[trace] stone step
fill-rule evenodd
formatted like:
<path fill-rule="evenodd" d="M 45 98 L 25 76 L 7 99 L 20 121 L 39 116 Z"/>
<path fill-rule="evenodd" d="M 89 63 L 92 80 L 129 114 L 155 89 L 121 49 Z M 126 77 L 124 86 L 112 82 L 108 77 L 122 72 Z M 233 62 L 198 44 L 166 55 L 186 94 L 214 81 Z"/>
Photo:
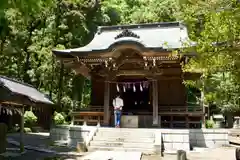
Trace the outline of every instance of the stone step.
<path fill-rule="evenodd" d="M 97 132 L 97 135 L 102 136 L 111 137 L 109 136 L 114 137 L 114 136 L 118 137 L 120 136 L 123 137 L 144 137 L 149 138 L 153 138 L 156 136 L 152 133 L 144 134 L 145 133 L 141 133 L 135 132 L 137 133 L 131 132 Z"/>
<path fill-rule="evenodd" d="M 90 146 L 99 146 L 112 147 L 116 147 L 131 148 L 142 148 L 153 149 L 154 147 L 153 143 L 151 144 L 147 143 L 149 144 L 138 142 L 140 143 L 124 142 L 116 142 L 100 141 L 91 141 L 90 144 Z"/>
<path fill-rule="evenodd" d="M 126 131 L 135 131 L 148 132 L 152 132 L 156 130 L 156 129 L 147 128 L 149 129 L 144 128 L 121 128 L 107 127 L 102 127 L 97 130 L 103 130 L 107 131 L 105 130 L 109 131 L 113 130 Z"/>
<path fill-rule="evenodd" d="M 119 129 L 111 130 L 100 130 L 102 129 L 98 130 L 98 132 L 103 132 L 114 133 L 118 132 L 119 133 L 137 133 L 148 134 L 152 134 L 155 132 L 151 131 L 145 131 L 131 130 L 133 131 L 129 130 L 117 130 Z"/>
<path fill-rule="evenodd" d="M 118 151 L 133 152 L 142 152 L 144 154 L 155 154 L 155 149 L 137 148 L 132 148 L 116 147 L 111 147 L 95 146 L 89 146 L 88 148 L 88 152 L 93 152 L 97 150 L 104 151 Z M 127 160 L 127 157 L 126 158 Z"/>
<path fill-rule="evenodd" d="M 123 137 L 125 138 L 119 137 L 106 137 L 98 136 L 99 135 L 93 137 L 94 142 L 95 141 L 106 141 L 113 142 L 117 141 L 117 142 L 121 141 L 134 142 L 150 143 L 154 143 L 155 139 L 153 138 L 147 138 L 131 137 Z"/>
<path fill-rule="evenodd" d="M 121 133 L 125 132 L 130 133 L 128 132 L 133 133 L 140 133 L 147 134 L 151 133 L 151 134 L 155 132 L 152 130 L 140 129 L 136 129 L 122 128 L 110 128 L 102 129 L 104 128 L 100 128 L 99 127 L 98 132 L 106 132 L 110 133 L 112 132 L 116 133 L 117 132 L 121 132 Z"/>

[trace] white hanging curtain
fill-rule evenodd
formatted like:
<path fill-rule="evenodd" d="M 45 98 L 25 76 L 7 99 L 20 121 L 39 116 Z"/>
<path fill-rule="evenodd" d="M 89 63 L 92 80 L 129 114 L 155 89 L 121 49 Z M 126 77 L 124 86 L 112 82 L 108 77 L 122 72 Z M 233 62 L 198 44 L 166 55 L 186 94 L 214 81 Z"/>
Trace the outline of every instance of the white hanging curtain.
<path fill-rule="evenodd" d="M 116 84 L 116 85 L 117 92 L 121 92 L 120 91 L 118 84 Z"/>
<path fill-rule="evenodd" d="M 133 86 L 133 92 L 136 92 L 136 88 L 134 83 Z"/>
<path fill-rule="evenodd" d="M 124 83 L 123 86 L 123 92 L 126 92 L 126 87 Z"/>
<path fill-rule="evenodd" d="M 142 93 L 143 89 L 142 84 L 140 82 L 140 90 Z"/>

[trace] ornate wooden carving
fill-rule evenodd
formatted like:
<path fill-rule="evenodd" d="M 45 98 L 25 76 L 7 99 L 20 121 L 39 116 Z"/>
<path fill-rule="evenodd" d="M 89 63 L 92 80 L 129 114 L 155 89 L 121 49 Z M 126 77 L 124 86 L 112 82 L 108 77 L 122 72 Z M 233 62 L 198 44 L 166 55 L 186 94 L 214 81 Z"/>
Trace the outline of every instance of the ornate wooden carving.
<path fill-rule="evenodd" d="M 140 36 L 127 29 L 125 30 L 123 30 L 123 32 L 116 36 L 115 39 L 117 39 L 125 37 L 133 37 L 139 39 L 140 37 Z"/>

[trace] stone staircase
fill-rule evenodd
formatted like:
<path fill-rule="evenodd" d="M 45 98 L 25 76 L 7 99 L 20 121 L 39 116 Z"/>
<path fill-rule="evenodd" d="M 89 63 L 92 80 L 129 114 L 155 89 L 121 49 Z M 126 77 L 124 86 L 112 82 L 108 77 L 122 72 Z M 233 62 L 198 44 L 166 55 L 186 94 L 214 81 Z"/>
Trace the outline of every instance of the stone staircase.
<path fill-rule="evenodd" d="M 113 128 L 99 128 L 96 134 L 93 138 L 93 139 L 90 143 L 88 149 L 88 151 L 104 150 L 111 151 L 137 151 L 141 152 L 145 154 L 153 154 L 156 152 L 155 145 L 155 136 L 154 131 L 141 129 L 117 128 L 119 129 Z"/>

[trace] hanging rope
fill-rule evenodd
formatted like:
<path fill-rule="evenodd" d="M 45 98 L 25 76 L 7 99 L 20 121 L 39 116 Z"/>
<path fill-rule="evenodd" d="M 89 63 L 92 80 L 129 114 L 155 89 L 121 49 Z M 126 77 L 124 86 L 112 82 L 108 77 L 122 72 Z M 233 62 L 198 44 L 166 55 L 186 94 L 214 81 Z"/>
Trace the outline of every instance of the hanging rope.
<path fill-rule="evenodd" d="M 113 84 L 131 84 L 129 85 L 138 84 L 148 84 L 153 81 L 155 80 L 145 80 L 143 81 L 130 82 L 128 81 L 123 82 L 113 81 L 103 81 L 105 82 Z M 99 80 L 94 80 L 97 81 Z"/>

